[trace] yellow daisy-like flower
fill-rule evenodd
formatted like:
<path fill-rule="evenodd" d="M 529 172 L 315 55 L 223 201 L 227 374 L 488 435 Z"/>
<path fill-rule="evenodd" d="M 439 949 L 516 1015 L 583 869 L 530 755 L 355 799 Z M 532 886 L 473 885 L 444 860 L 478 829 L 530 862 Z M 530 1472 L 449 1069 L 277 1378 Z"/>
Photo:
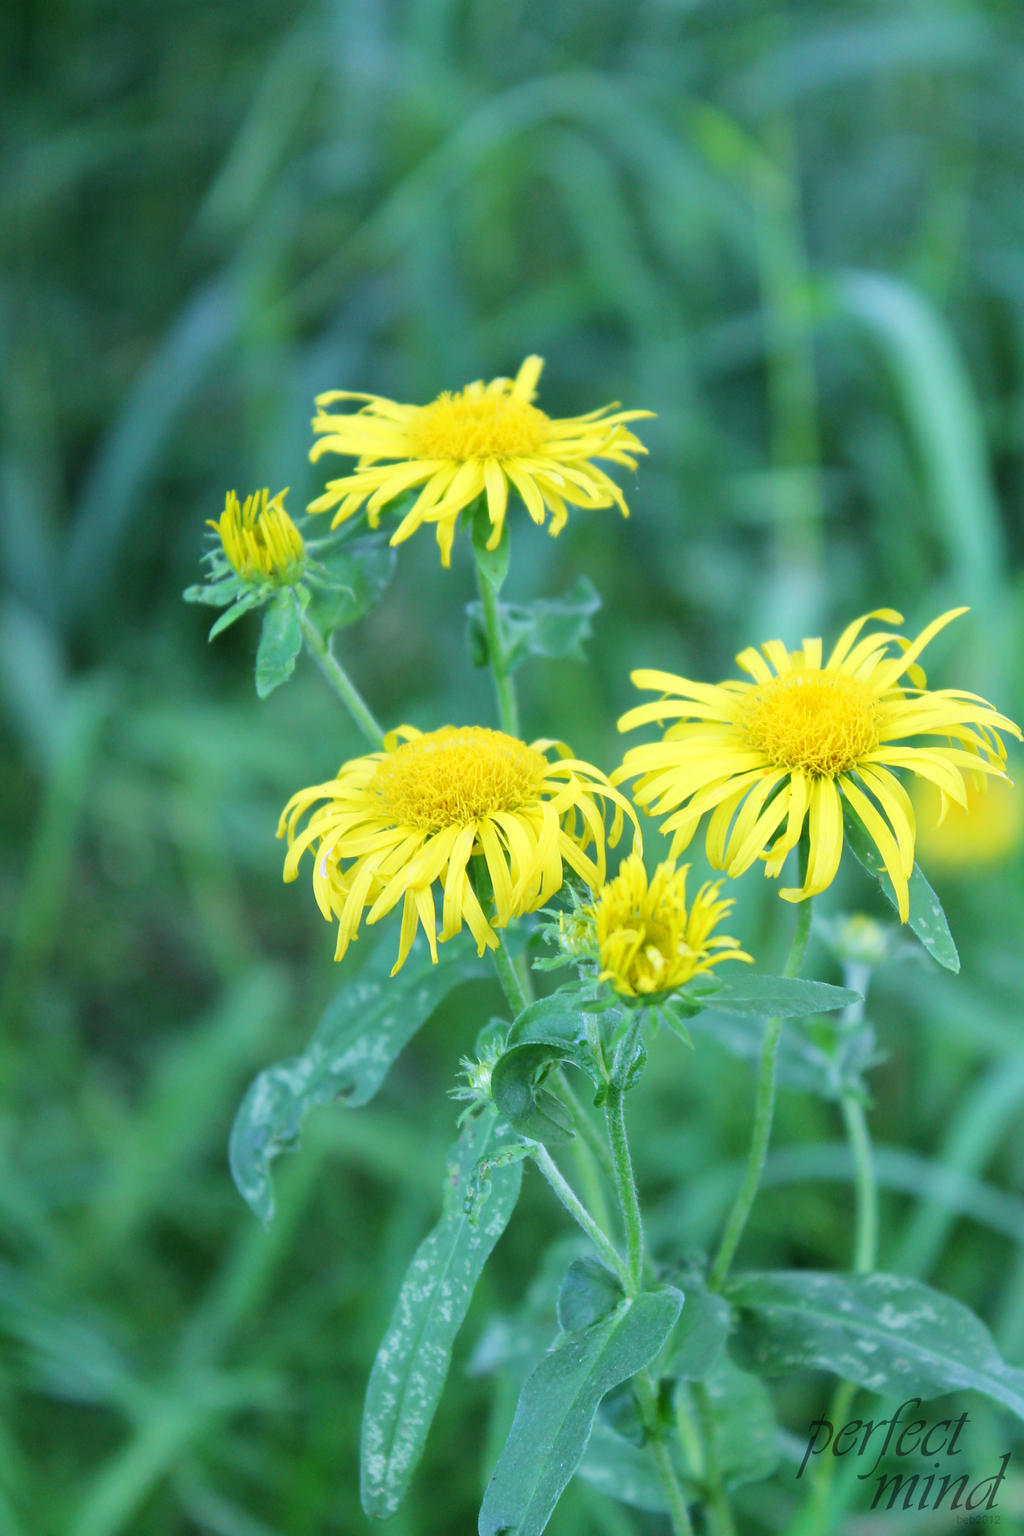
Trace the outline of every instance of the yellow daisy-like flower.
<path fill-rule="evenodd" d="M 227 559 L 238 575 L 247 582 L 269 580 L 288 584 L 300 574 L 305 562 L 305 546 L 297 528 L 284 508 L 283 501 L 288 489 L 281 491 L 271 499 L 268 488 L 246 497 L 242 504 L 234 490 L 227 493 L 224 511 L 218 521 L 207 520 L 207 525 L 217 532 Z"/>
<path fill-rule="evenodd" d="M 620 995 L 639 997 L 679 988 L 697 974 L 708 972 L 724 960 L 752 961 L 734 938 L 712 932 L 735 904 L 732 899 L 720 899 L 720 882 L 703 884 L 688 907 L 686 899 L 687 865 L 677 870 L 673 860 L 660 863 L 650 881 L 641 857 L 632 855 L 622 862 L 618 875 L 598 892 L 596 902 L 583 912 L 594 924 L 598 947 L 601 980 L 608 981 Z"/>
<path fill-rule="evenodd" d="M 823 891 L 836 876 L 843 846 L 843 800 L 854 810 L 876 845 L 896 891 L 902 922 L 908 919 L 908 880 L 914 864 L 915 822 L 910 799 L 895 770 L 908 770 L 933 783 L 956 803 L 966 805 L 965 772 L 1004 778 L 1005 751 L 998 731 L 1021 737 L 1019 728 L 977 695 L 951 690 L 929 690 L 917 659 L 931 639 L 965 608 L 941 614 L 913 640 L 886 630 L 860 635 L 869 619 L 902 625 L 900 614 L 883 608 L 850 623 L 823 664 L 821 639 L 810 639 L 792 653 L 777 639 L 743 651 L 736 660 L 753 681 L 731 680 L 712 687 L 657 670 L 633 672 L 634 684 L 663 693 L 661 701 L 630 710 L 619 722 L 620 730 L 675 718 L 661 742 L 630 749 L 612 781 L 637 778 L 633 798 L 652 814 L 670 813 L 662 829 L 673 834 L 672 856 L 687 847 L 703 815 L 710 813 L 705 840 L 710 863 L 736 877 L 762 856 L 767 876 L 777 877 L 807 822 L 810 852 L 803 887 L 779 891 L 784 900 L 799 901 Z"/>
<path fill-rule="evenodd" d="M 343 764 L 335 780 L 299 791 L 286 806 L 277 832 L 290 838 L 284 879 L 295 880 L 303 852 L 315 845 L 313 887 L 323 917 L 339 921 L 335 959 L 342 959 L 364 916 L 370 925 L 402 903 L 401 935 L 394 975 L 405 961 L 419 926 L 424 929 L 435 963 L 438 946 L 468 926 L 480 952 L 498 945 L 495 930 L 548 901 L 563 883 L 565 864 L 593 887 L 605 878 L 606 844 L 616 845 L 628 815 L 640 840 L 634 810 L 599 769 L 570 757 L 558 743 L 541 739 L 529 745 L 499 731 L 481 727 L 447 727 L 425 734 L 405 725 L 386 737 L 384 749 Z M 469 868 L 472 860 L 493 894 L 493 916 L 487 916 Z M 316 802 L 323 802 L 299 832 L 297 823 Z M 434 886 L 442 900 L 441 929 L 438 934 Z M 610 831 L 605 827 L 605 808 L 614 807 Z"/>
<path fill-rule="evenodd" d="M 393 546 L 405 541 L 424 523 L 434 523 L 443 564 L 448 566 L 459 513 L 485 492 L 492 529 L 487 548 L 497 548 L 504 524 L 509 488 L 518 493 L 535 523 L 542 525 L 551 512 L 550 534 L 557 535 L 566 523 L 569 504 L 592 509 L 617 504 L 625 517 L 629 512 L 619 487 L 593 460 L 602 459 L 635 471 L 635 455 L 647 451 L 624 423 L 651 416 L 651 411 L 619 411 L 613 404 L 577 418 L 551 419 L 533 404 L 544 360 L 533 355 L 525 360 L 514 380 L 475 381 L 456 393 L 445 392 L 426 406 L 402 404 L 363 392 L 331 391 L 319 396 L 312 429 L 320 436 L 310 453 L 315 462 L 327 451 L 352 456 L 359 460 L 353 473 L 328 482 L 326 493 L 309 505 L 309 512 L 334 511 L 332 528 L 356 513 L 365 503 L 371 525 L 376 528 L 382 508 L 409 489 L 420 487 L 417 499 L 390 539 Z M 325 408 L 338 401 L 366 401 L 359 410 L 334 415 Z"/>

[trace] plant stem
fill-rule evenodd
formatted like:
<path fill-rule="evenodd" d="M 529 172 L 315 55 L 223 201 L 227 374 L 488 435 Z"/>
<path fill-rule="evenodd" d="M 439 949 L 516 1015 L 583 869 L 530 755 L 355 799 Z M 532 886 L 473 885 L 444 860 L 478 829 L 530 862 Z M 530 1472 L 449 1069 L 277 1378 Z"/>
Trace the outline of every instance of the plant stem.
<path fill-rule="evenodd" d="M 863 1103 L 851 1093 L 844 1093 L 841 1102 L 843 1117 L 854 1161 L 856 1200 L 856 1229 L 854 1259 L 854 1270 L 861 1275 L 874 1269 L 877 1259 L 878 1233 L 878 1192 L 871 1143 Z"/>
<path fill-rule="evenodd" d="M 710 1290 L 721 1290 L 758 1192 L 768 1151 L 774 1114 L 776 1063 L 784 1018 L 776 1017 L 766 1021 L 758 1074 L 753 1128 L 744 1178 L 730 1213 L 723 1238 L 709 1278 Z M 784 976 L 791 978 L 797 975 L 806 952 L 811 926 L 811 899 L 807 898 L 799 906 L 789 955 L 783 972 Z"/>
<path fill-rule="evenodd" d="M 475 557 L 477 582 L 483 612 L 488 651 L 488 661 L 494 683 L 501 729 L 509 735 L 518 738 L 520 734 L 519 711 L 514 682 L 508 666 L 497 595 L 482 568 L 479 559 Z"/>
<path fill-rule="evenodd" d="M 645 1369 L 634 1378 L 635 1391 L 649 1436 L 648 1445 L 666 1498 L 673 1536 L 692 1536 L 693 1529 L 689 1516 L 686 1500 L 660 1426 L 657 1397 L 649 1371 Z"/>
<path fill-rule="evenodd" d="M 608 1092 L 605 1109 L 616 1189 L 622 1214 L 626 1237 L 628 1262 L 631 1280 L 630 1293 L 636 1295 L 642 1287 L 644 1261 L 644 1237 L 641 1211 L 628 1141 L 625 1117 L 625 1095 L 621 1088 L 611 1087 Z"/>
<path fill-rule="evenodd" d="M 547 1150 L 541 1143 L 534 1143 L 530 1149 L 530 1155 L 564 1207 L 592 1242 L 604 1261 L 618 1277 L 626 1290 L 630 1288 L 630 1274 L 627 1266 L 608 1237 L 579 1199 L 560 1171 Z"/>
<path fill-rule="evenodd" d="M 514 1018 L 528 1006 L 529 1000 L 514 961 L 508 950 L 503 934 L 495 929 L 498 945 L 491 952 L 497 975 Z"/>
<path fill-rule="evenodd" d="M 735 1536 L 735 1528 L 726 1492 L 710 1395 L 704 1382 L 694 1382 L 690 1388 L 698 1416 L 704 1453 L 703 1476 L 708 1499 L 709 1527 L 715 1536 Z"/>
<path fill-rule="evenodd" d="M 369 742 L 378 750 L 384 745 L 384 732 L 341 664 L 334 655 L 329 642 L 324 640 L 306 613 L 300 610 L 299 619 L 303 637 L 307 650 L 331 688 Z"/>

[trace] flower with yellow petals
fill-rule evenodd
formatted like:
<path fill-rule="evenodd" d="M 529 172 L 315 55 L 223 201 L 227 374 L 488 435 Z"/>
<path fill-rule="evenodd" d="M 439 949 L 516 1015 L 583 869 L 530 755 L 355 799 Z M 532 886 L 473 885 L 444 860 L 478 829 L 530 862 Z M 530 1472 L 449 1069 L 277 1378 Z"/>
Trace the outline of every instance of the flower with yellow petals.
<path fill-rule="evenodd" d="M 242 504 L 234 491 L 227 492 L 225 508 L 218 521 L 208 520 L 207 524 L 218 534 L 226 558 L 238 576 L 249 582 L 270 582 L 289 584 L 295 581 L 305 566 L 305 548 L 302 538 L 283 505 L 286 489 L 271 498 L 267 488 L 246 497 Z"/>
<path fill-rule="evenodd" d="M 688 907 L 686 899 L 687 865 L 677 870 L 673 861 L 662 862 L 649 880 L 641 857 L 633 855 L 624 860 L 616 877 L 601 888 L 593 905 L 581 913 L 593 922 L 596 933 L 601 980 L 609 982 L 621 996 L 644 997 L 681 987 L 695 975 L 708 972 L 724 960 L 752 961 L 734 938 L 712 932 L 733 907 L 733 899 L 720 899 L 720 882 L 703 884 Z"/>
<path fill-rule="evenodd" d="M 552 419 L 533 404 L 544 360 L 532 355 L 525 360 L 515 377 L 473 382 L 456 393 L 445 392 L 426 406 L 402 404 L 362 392 L 330 391 L 318 397 L 313 429 L 319 436 L 310 454 L 315 462 L 325 453 L 349 455 L 358 461 L 352 473 L 328 482 L 326 492 L 308 506 L 313 514 L 334 509 L 333 528 L 366 506 L 371 526 L 376 527 L 383 507 L 416 487 L 418 495 L 391 538 L 392 546 L 401 543 L 423 524 L 434 524 L 444 566 L 448 566 L 459 513 L 485 493 L 492 531 L 487 548 L 497 548 L 503 531 L 509 488 L 519 495 L 533 521 L 541 526 L 551 512 L 550 533 L 557 536 L 566 523 L 569 505 L 598 509 L 617 504 L 625 517 L 629 512 L 619 487 L 594 461 L 603 460 L 635 471 L 635 455 L 647 452 L 625 423 L 653 415 L 646 411 L 619 411 L 613 404 L 576 418 Z M 333 413 L 327 407 L 342 401 L 366 401 L 359 410 Z"/>
<path fill-rule="evenodd" d="M 295 880 L 304 851 L 314 849 L 313 889 L 324 919 L 338 921 L 336 959 L 341 960 L 364 918 L 369 925 L 403 905 L 396 973 L 407 957 L 418 927 L 423 927 L 435 963 L 438 946 L 468 926 L 480 952 L 499 945 L 495 930 L 544 904 L 562 886 L 566 865 L 592 887 L 605 878 L 606 844 L 616 845 L 626 816 L 637 826 L 634 810 L 598 768 L 572 758 L 555 742 L 540 739 L 529 745 L 499 731 L 481 727 L 446 727 L 426 734 L 405 725 L 385 738 L 384 749 L 343 764 L 335 780 L 300 791 L 287 804 L 277 833 L 290 839 L 284 879 Z M 439 934 L 434 891 L 443 901 Z M 604 826 L 607 805 L 614 807 L 610 831 Z M 299 820 L 322 801 L 300 832 Z M 485 913 L 489 887 L 494 912 Z"/>
<path fill-rule="evenodd" d="M 928 780 L 960 806 L 966 805 L 965 772 L 1004 778 L 1005 751 L 998 731 L 1021 737 L 1019 728 L 977 695 L 951 690 L 929 690 L 917 659 L 931 639 L 965 608 L 941 614 L 912 641 L 889 630 L 861 633 L 869 619 L 902 625 L 902 615 L 884 608 L 852 622 L 823 663 L 821 639 L 810 639 L 792 653 L 777 639 L 741 652 L 736 661 L 752 680 L 730 680 L 713 687 L 660 671 L 633 672 L 635 685 L 660 692 L 661 700 L 630 710 L 619 722 L 620 731 L 655 721 L 674 720 L 661 742 L 632 748 L 612 780 L 637 779 L 633 798 L 653 815 L 669 813 L 662 829 L 672 834 L 673 857 L 688 845 L 704 815 L 709 815 L 705 842 L 710 863 L 736 878 L 761 856 L 768 876 L 777 877 L 807 823 L 809 851 L 803 887 L 779 891 L 784 900 L 799 901 L 823 891 L 835 878 L 843 847 L 843 801 L 855 813 L 877 847 L 896 892 L 902 922 L 909 916 L 908 880 L 914 864 L 915 824 L 911 802 L 897 771 L 908 771 Z"/>

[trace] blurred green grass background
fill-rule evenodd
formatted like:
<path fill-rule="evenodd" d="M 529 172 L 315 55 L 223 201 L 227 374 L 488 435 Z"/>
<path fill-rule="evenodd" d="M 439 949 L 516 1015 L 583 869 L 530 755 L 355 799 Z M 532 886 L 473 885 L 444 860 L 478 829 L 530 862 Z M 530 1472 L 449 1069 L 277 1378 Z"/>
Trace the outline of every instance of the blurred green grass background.
<path fill-rule="evenodd" d="M 658 412 L 643 432 L 652 454 L 626 488 L 634 516 L 578 515 L 556 543 L 515 517 L 511 599 L 556 593 L 585 571 L 605 597 L 590 658 L 524 672 L 526 732 L 558 736 L 610 769 L 635 664 L 719 677 L 741 646 L 779 633 L 791 643 L 884 604 L 916 624 L 961 601 L 973 608 L 933 649 L 931 680 L 981 691 L 1020 719 L 1024 519 L 1024 50 L 1015 0 L 768 4 L 722 1 L 332 0 L 305 7 L 274 0 L 19 0 L 0 23 L 6 65 L 0 449 L 3 1008 L 0 1212 L 0 1529 L 4 1536 L 305 1536 L 360 1532 L 356 1440 L 364 1379 L 410 1252 L 432 1219 L 455 1110 L 445 1091 L 497 989 L 468 985 L 424 1032 L 369 1110 L 315 1116 L 302 1155 L 279 1164 L 279 1216 L 265 1235 L 232 1189 L 224 1151 L 233 1110 L 255 1070 L 302 1047 L 338 976 L 307 886 L 282 887 L 275 818 L 289 792 L 327 776 L 359 743 L 310 668 L 262 706 L 251 688 L 257 625 L 246 620 L 208 649 L 208 615 L 179 602 L 226 489 L 289 485 L 297 508 L 319 487 L 306 458 L 313 394 L 344 386 L 417 401 L 544 354 L 543 407 L 572 415 L 614 398 Z M 1024 1360 L 1024 1055 L 1019 940 L 1024 904 L 1019 850 L 999 865 L 935 877 L 962 950 L 961 979 L 902 962 L 881 978 L 871 1009 L 889 1059 L 873 1076 L 883 1198 L 883 1265 L 926 1276 L 980 1312 L 1013 1362 Z M 345 661 L 385 722 L 492 721 L 489 686 L 461 650 L 472 576 L 464 547 L 447 574 L 423 535 L 402 549 L 396 580 L 378 611 L 344 636 Z M 708 1244 L 728 1202 L 747 1135 L 749 1077 L 709 1043 L 692 1056 L 660 1041 L 644 1087 L 642 1174 L 668 1245 Z M 487 1462 L 491 1384 L 465 1376 L 467 1351 L 490 1307 L 513 1308 L 559 1218 L 534 1182 L 476 1302 L 430 1450 L 394 1536 L 471 1531 Z M 847 1265 L 850 1175 L 834 1106 L 784 1093 L 768 1187 L 744 1245 L 751 1263 Z M 658 1524 L 574 1487 L 551 1523 L 555 1536 L 658 1531 Z M 747 877 L 736 926 L 770 966 L 784 943 L 786 914 L 764 882 Z M 742 1530 L 785 1530 L 795 1504 L 791 1476 L 746 1496 Z M 795 1431 L 825 1407 L 824 1383 L 787 1386 L 785 1421 Z M 823 905 L 871 906 L 865 880 L 851 873 Z M 1004 1529 L 1024 1507 L 1024 1473 L 1004 1492 Z M 992 1419 L 977 1460 L 1018 1432 Z"/>

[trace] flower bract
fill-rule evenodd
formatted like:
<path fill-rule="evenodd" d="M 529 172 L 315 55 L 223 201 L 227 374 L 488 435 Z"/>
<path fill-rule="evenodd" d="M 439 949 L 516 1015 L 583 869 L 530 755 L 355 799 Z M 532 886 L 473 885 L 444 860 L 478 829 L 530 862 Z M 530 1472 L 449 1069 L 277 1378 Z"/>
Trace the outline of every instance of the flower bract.
<path fill-rule="evenodd" d="M 776 878 L 807 825 L 808 859 L 803 885 L 779 893 L 794 902 L 823 891 L 835 878 L 843 847 L 843 805 L 850 806 L 876 845 L 894 887 L 902 921 L 909 916 L 908 880 L 914 865 L 915 821 L 911 800 L 898 774 L 907 771 L 928 781 L 958 805 L 966 806 L 966 775 L 1004 777 L 1005 751 L 999 731 L 1021 738 L 1019 728 L 978 695 L 949 689 L 929 690 L 917 659 L 931 639 L 965 609 L 942 613 L 913 640 L 887 629 L 862 633 L 870 620 L 902 625 L 900 614 L 883 608 L 851 622 L 824 661 L 821 639 L 810 639 L 792 653 L 777 639 L 743 651 L 736 659 L 749 678 L 708 685 L 661 671 L 634 671 L 634 684 L 661 693 L 660 700 L 630 710 L 619 722 L 620 730 L 671 719 L 662 741 L 630 749 L 613 780 L 635 779 L 634 799 L 653 815 L 666 815 L 662 830 L 672 834 L 673 857 L 688 845 L 703 817 L 707 815 L 706 845 L 710 863 L 736 877 L 762 857 L 766 874 Z"/>
<path fill-rule="evenodd" d="M 468 926 L 480 952 L 498 945 L 496 930 L 542 905 L 562 886 L 566 866 L 592 887 L 604 881 L 607 845 L 617 843 L 627 816 L 636 824 L 635 811 L 598 768 L 570 757 L 557 743 L 542 739 L 529 745 L 499 731 L 481 727 L 445 727 L 426 734 L 406 725 L 386 737 L 384 749 L 345 763 L 334 780 L 302 790 L 287 804 L 278 830 L 290 839 L 284 879 L 294 880 L 306 849 L 313 850 L 313 892 L 325 919 L 338 921 L 336 959 L 342 958 L 364 919 L 370 925 L 401 904 L 402 916 L 396 972 L 406 959 L 418 928 L 423 928 L 435 962 L 438 946 Z M 439 932 L 436 900 L 441 902 Z"/>
<path fill-rule="evenodd" d="M 720 896 L 721 882 L 703 884 L 688 905 L 686 897 L 688 866 L 677 869 L 673 861 L 662 862 L 649 880 L 642 858 L 633 854 L 623 861 L 618 875 L 601 888 L 593 905 L 583 912 L 594 923 L 600 968 L 599 979 L 609 982 L 620 995 L 642 997 L 681 987 L 697 974 L 705 973 L 724 960 L 752 961 L 734 938 L 713 932 L 735 903 Z"/>
<path fill-rule="evenodd" d="M 376 527 L 382 510 L 396 498 L 414 489 L 417 497 L 390 539 L 397 546 L 422 525 L 433 523 L 444 566 L 449 564 L 459 513 L 484 494 L 492 527 L 488 547 L 496 549 L 504 527 L 509 489 L 518 494 L 534 522 L 542 526 L 550 513 L 550 532 L 556 536 L 566 524 L 569 505 L 596 509 L 616 504 L 625 516 L 629 512 L 620 489 L 596 459 L 635 470 L 637 455 L 647 451 L 625 424 L 652 414 L 646 411 L 620 411 L 613 404 L 579 417 L 552 419 L 532 403 L 544 360 L 533 355 L 525 360 L 515 377 L 476 382 L 423 406 L 397 403 L 375 395 L 338 390 L 319 395 L 313 428 L 318 437 L 310 456 L 315 462 L 326 452 L 352 456 L 358 460 L 353 472 L 328 482 L 326 492 L 310 504 L 309 512 L 333 511 L 332 528 L 366 507 L 372 527 Z M 329 408 L 342 402 L 364 402 L 359 409 L 336 412 Z"/>

